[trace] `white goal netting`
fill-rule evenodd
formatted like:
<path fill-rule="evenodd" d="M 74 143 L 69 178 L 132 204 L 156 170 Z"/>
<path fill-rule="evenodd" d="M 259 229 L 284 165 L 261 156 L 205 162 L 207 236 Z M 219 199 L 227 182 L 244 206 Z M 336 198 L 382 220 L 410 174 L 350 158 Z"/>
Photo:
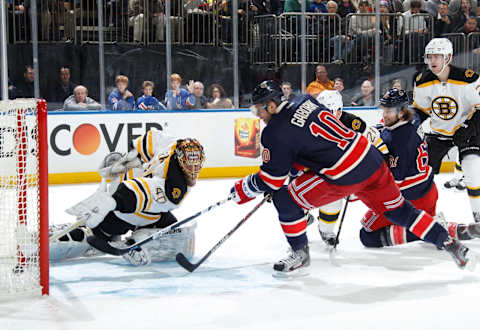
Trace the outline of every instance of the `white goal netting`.
<path fill-rule="evenodd" d="M 46 104 L 33 99 L 0 101 L 0 297 L 7 296 L 42 292 L 42 285 L 48 291 L 48 253 L 42 265 L 41 240 L 41 202 L 40 176 L 42 164 L 40 155 L 39 122 L 39 109 Z M 45 278 L 40 273 L 47 272 L 47 283 L 42 283 Z M 48 232 L 46 248 L 48 252 Z"/>

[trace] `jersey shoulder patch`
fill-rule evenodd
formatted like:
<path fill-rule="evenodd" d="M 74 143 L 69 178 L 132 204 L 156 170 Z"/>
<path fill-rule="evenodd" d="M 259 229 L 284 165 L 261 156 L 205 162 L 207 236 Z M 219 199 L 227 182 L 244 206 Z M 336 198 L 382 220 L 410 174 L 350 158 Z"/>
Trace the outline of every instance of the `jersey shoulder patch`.
<path fill-rule="evenodd" d="M 343 111 L 342 112 L 342 116 L 341 114 L 340 120 L 345 126 L 357 132 L 363 133 L 364 132 L 366 128 L 366 124 L 364 120 L 357 116 L 353 114 Z"/>
<path fill-rule="evenodd" d="M 476 72 L 470 69 L 466 69 L 458 68 L 454 66 L 451 66 L 451 70 L 448 79 L 465 83 L 472 83 L 478 80 L 479 76 Z"/>
<path fill-rule="evenodd" d="M 429 85 L 429 83 L 432 83 L 437 80 L 438 82 L 438 78 L 429 70 L 417 74 L 417 76 L 415 78 L 415 85 L 418 89 L 419 88 L 425 87 Z"/>
<path fill-rule="evenodd" d="M 187 191 L 187 182 L 182 170 L 176 157 L 172 156 L 168 167 L 168 171 L 165 180 L 165 193 L 167 198 L 173 203 L 178 205 L 183 199 Z"/>

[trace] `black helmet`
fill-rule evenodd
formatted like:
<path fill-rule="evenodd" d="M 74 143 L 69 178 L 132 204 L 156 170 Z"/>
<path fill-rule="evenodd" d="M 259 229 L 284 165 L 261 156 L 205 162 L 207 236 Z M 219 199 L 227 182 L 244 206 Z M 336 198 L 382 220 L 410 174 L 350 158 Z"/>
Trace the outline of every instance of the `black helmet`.
<path fill-rule="evenodd" d="M 272 80 L 267 80 L 256 86 L 252 93 L 252 103 L 254 104 L 265 103 L 269 100 L 273 100 L 277 105 L 281 102 L 281 97 L 283 94 L 281 87 L 278 83 Z"/>
<path fill-rule="evenodd" d="M 396 108 L 399 110 L 403 108 L 408 106 L 408 102 L 409 100 L 407 94 L 404 90 L 401 90 L 394 88 L 388 90 L 384 96 L 380 99 L 380 105 L 384 107 L 387 107 Z"/>

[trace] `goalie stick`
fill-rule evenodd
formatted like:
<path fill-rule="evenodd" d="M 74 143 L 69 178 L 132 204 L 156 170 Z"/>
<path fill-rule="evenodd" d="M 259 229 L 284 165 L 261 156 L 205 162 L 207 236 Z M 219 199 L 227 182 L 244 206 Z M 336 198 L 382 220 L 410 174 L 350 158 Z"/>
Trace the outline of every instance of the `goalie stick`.
<path fill-rule="evenodd" d="M 123 248 L 119 247 L 114 247 L 107 241 L 94 235 L 87 238 L 88 244 L 100 251 L 109 254 L 118 256 L 123 255 L 133 250 L 137 249 L 141 246 L 147 243 L 168 232 L 173 229 L 177 228 L 184 224 L 193 220 L 203 214 L 208 212 L 214 208 L 223 204 L 229 201 L 233 198 L 233 195 L 229 195 L 226 199 L 219 201 L 203 210 L 181 221 L 175 223 L 167 227 L 161 229 L 157 232 L 148 237 L 143 240 L 129 246 Z"/>
<path fill-rule="evenodd" d="M 268 195 L 263 198 L 261 202 L 256 205 L 241 221 L 237 223 L 235 227 L 226 234 L 221 240 L 216 243 L 214 247 L 209 250 L 197 263 L 192 263 L 188 260 L 184 254 L 180 253 L 176 254 L 176 259 L 177 263 L 189 272 L 193 272 L 197 268 L 214 252 L 239 228 L 243 223 L 245 223 L 248 218 L 254 213 L 267 201 L 271 199 L 271 195 Z"/>

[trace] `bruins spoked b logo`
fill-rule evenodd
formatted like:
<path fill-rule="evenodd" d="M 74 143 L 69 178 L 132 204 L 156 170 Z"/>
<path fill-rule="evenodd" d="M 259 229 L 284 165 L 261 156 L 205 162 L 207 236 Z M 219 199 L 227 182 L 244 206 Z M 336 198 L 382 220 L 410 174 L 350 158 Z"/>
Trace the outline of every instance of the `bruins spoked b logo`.
<path fill-rule="evenodd" d="M 457 101 L 454 98 L 446 96 L 439 96 L 432 101 L 432 110 L 440 119 L 445 120 L 450 120 L 454 118 L 458 112 L 459 109 Z"/>

